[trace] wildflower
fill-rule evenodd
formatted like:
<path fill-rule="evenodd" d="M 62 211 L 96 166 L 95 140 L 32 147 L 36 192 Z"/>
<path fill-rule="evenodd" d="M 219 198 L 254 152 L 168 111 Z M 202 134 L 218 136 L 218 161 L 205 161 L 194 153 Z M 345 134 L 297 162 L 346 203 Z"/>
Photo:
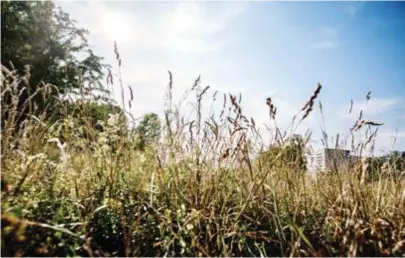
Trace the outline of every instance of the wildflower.
<path fill-rule="evenodd" d="M 119 121 L 119 114 L 109 114 L 109 118 L 107 122 L 108 126 L 114 126 L 118 125 Z"/>

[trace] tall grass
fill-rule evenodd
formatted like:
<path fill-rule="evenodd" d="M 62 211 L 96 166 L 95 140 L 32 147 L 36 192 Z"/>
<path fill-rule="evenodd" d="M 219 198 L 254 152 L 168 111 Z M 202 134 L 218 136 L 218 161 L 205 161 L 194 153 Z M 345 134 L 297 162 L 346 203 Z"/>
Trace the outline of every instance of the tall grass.
<path fill-rule="evenodd" d="M 272 141 L 274 151 L 267 155 L 259 155 L 269 147 L 260 134 L 254 119 L 244 115 L 241 97 L 231 94 L 219 98 L 216 91 L 212 96 L 213 100 L 222 99 L 222 112 L 216 116 L 212 111 L 207 119 L 202 116 L 202 98 L 209 98 L 209 88 L 200 86 L 199 77 L 185 96 L 195 93 L 195 117 L 188 119 L 180 115 L 180 102 L 176 107 L 172 102 L 173 76 L 170 72 L 164 126 L 160 141 L 141 152 L 135 149 L 135 141 L 127 125 L 121 122 L 118 115 L 111 115 L 102 132 L 95 131 L 91 126 L 81 125 L 77 119 L 69 115 L 53 124 L 46 123 L 45 116 L 29 116 L 19 130 L 14 128 L 14 121 L 17 115 L 18 81 L 24 79 L 2 66 L 2 100 L 5 92 L 11 92 L 13 101 L 2 104 L 2 116 L 6 111 L 10 114 L 2 129 L 2 254 L 16 256 L 294 256 L 405 256 L 405 212 L 404 179 L 394 174 L 379 174 L 378 179 L 368 180 L 359 162 L 356 166 L 337 166 L 336 170 L 314 176 L 309 175 L 298 161 L 286 159 L 286 139 L 294 132 L 283 133 L 274 122 Z M 301 121 L 310 115 L 321 88 L 320 83 L 302 110 Z M 377 123 L 364 120 L 360 117 L 353 130 L 369 127 L 368 136 L 376 138 L 371 128 Z M 275 120 L 277 113 L 275 104 L 268 97 L 262 108 L 269 107 L 269 119 Z M 356 146 L 364 149 L 373 143 L 371 139 Z M 82 137 L 82 130 L 91 131 L 94 137 Z M 136 101 L 136 96 L 131 96 L 130 101 Z M 116 47 L 117 60 L 121 60 Z M 108 81 L 113 82 L 111 72 Z"/>

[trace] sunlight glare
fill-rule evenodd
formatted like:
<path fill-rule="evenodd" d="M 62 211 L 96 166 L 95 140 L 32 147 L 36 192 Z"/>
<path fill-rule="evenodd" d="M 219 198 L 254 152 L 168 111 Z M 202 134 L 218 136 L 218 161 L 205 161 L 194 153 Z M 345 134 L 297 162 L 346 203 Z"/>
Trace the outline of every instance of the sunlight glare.
<path fill-rule="evenodd" d="M 132 32 L 131 31 L 131 25 L 129 21 L 125 16 L 125 15 L 117 13 L 108 13 L 106 16 L 105 14 L 102 24 L 104 32 L 111 40 L 117 41 L 117 43 L 118 43 L 129 40 Z"/>

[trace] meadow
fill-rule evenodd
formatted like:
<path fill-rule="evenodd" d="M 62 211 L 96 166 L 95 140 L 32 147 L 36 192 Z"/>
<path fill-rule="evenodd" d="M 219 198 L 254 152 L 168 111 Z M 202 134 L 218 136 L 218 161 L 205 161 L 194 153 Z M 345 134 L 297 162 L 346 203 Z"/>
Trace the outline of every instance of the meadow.
<path fill-rule="evenodd" d="M 403 192 L 405 181 L 398 173 L 379 172 L 370 178 L 359 162 L 352 166 L 338 166 L 333 170 L 313 176 L 309 175 L 302 160 L 302 152 L 307 148 L 309 136 L 299 143 L 286 144 L 286 140 L 293 132 L 281 132 L 274 123 L 271 146 L 267 146 L 257 129 L 254 118 L 244 117 L 241 96 L 229 94 L 211 96 L 223 105 L 222 112 L 205 120 L 201 114 L 201 100 L 210 97 L 206 88 L 201 88 L 197 80 L 186 94 L 195 93 L 196 112 L 194 117 L 187 119 L 181 117 L 171 102 L 172 74 L 167 89 L 167 107 L 158 139 L 139 150 L 137 134 L 128 126 L 131 117 L 121 114 L 110 114 L 106 121 L 98 121 L 103 130 L 99 130 L 85 121 L 88 116 L 84 98 L 76 101 L 74 105 L 81 115 L 77 118 L 67 113 L 53 124 L 40 115 L 29 115 L 18 129 L 13 121 L 17 120 L 18 82 L 25 79 L 2 66 L 2 98 L 8 91 L 13 99 L 8 106 L 2 106 L 2 116 L 9 111 L 8 119 L 2 126 L 1 152 L 2 196 L 2 255 L 9 256 L 405 256 L 405 202 Z M 373 143 L 375 123 L 362 119 L 362 114 L 352 130 L 367 130 L 370 139 L 356 147 L 365 149 Z M 299 120 L 311 115 L 322 87 L 319 83 L 302 110 Z M 277 119 L 276 105 L 270 98 L 263 100 L 263 108 L 268 108 L 270 121 Z M 52 86 L 46 85 L 32 94 L 45 94 Z"/>

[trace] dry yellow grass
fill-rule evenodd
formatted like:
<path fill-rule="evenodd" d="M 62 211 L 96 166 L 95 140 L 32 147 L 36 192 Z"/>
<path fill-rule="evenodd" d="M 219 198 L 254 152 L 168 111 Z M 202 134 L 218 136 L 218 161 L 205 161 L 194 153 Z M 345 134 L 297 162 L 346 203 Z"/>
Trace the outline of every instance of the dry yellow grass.
<path fill-rule="evenodd" d="M 12 126 L 15 115 L 15 103 L 2 107 L 2 116 L 6 110 L 12 114 L 2 129 L 2 177 L 8 185 L 2 188 L 2 254 L 7 255 L 36 255 L 59 256 L 73 255 L 92 256 L 343 256 L 405 256 L 405 234 L 404 179 L 396 174 L 378 174 L 377 178 L 362 181 L 356 168 L 340 169 L 331 173 L 321 173 L 315 177 L 308 175 L 298 161 L 289 159 L 296 149 L 306 146 L 296 146 L 292 149 L 278 145 L 264 155 L 258 155 L 264 148 L 253 118 L 246 118 L 242 113 L 241 96 L 229 95 L 229 106 L 225 95 L 222 113 L 205 121 L 201 115 L 201 100 L 209 90 L 193 86 L 191 91 L 196 91 L 197 113 L 195 118 L 187 121 L 173 110 L 171 95 L 173 84 L 171 72 L 167 101 L 172 112 L 166 112 L 166 124 L 160 142 L 141 152 L 134 149 L 135 143 L 125 124 L 120 123 L 118 117 L 112 116 L 102 132 L 98 132 L 93 139 L 82 137 L 77 129 L 86 127 L 70 116 L 51 125 L 40 117 L 30 117 L 19 132 Z M 3 69 L 1 90 L 13 92 L 14 75 Z M 303 120 L 310 114 L 321 88 L 320 83 L 304 108 Z M 267 102 L 273 120 L 277 114 L 270 98 Z M 58 138 L 61 127 L 65 139 L 62 144 Z M 366 122 L 360 123 L 363 127 L 373 125 Z M 228 107 L 230 114 L 224 115 Z M 108 82 L 113 83 L 111 75 Z"/>

